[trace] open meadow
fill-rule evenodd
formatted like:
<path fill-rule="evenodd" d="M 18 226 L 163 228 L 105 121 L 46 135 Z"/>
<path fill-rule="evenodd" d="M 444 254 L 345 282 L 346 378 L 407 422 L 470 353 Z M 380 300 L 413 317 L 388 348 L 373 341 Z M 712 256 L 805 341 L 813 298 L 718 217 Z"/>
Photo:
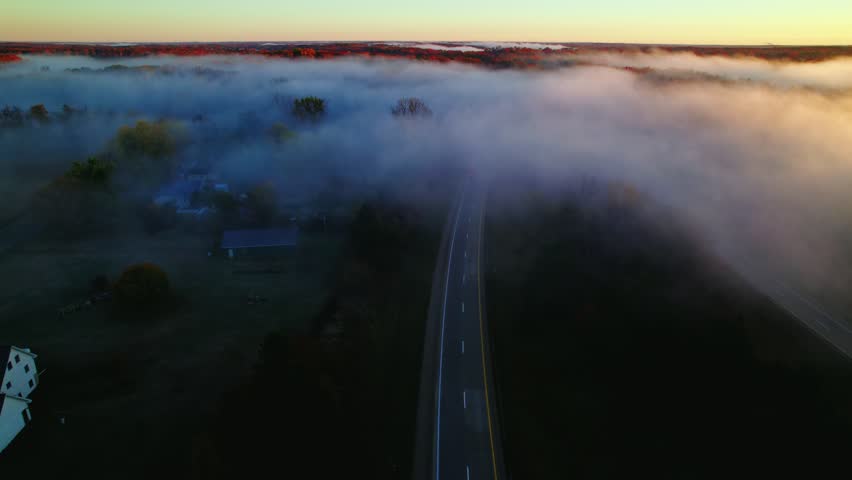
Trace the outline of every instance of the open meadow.
<path fill-rule="evenodd" d="M 99 472 L 131 470 L 153 463 L 187 462 L 194 432 L 219 405 L 220 394 L 249 374 L 262 338 L 271 331 L 303 331 L 326 299 L 330 272 L 341 247 L 340 234 L 306 234 L 297 248 L 270 257 L 228 259 L 219 253 L 209 258 L 211 240 L 179 229 L 152 236 L 128 235 L 116 238 L 95 238 L 72 243 L 44 240 L 27 243 L 0 255 L 0 269 L 9 277 L 0 304 L 0 343 L 16 343 L 26 338 L 30 347 L 39 354 L 39 368 L 44 370 L 41 388 L 34 394 L 41 408 L 34 424 L 5 455 L 9 464 L 23 468 L 35 457 L 52 459 L 38 468 L 60 467 L 63 472 L 85 472 L 91 459 L 81 453 L 97 450 L 105 454 Z M 102 273 L 113 279 L 128 265 L 144 261 L 157 263 L 167 272 L 176 297 L 174 310 L 154 318 L 125 317 L 107 301 L 63 316 L 56 313 L 61 307 L 88 299 L 91 279 Z M 249 304 L 256 295 L 261 301 Z"/>

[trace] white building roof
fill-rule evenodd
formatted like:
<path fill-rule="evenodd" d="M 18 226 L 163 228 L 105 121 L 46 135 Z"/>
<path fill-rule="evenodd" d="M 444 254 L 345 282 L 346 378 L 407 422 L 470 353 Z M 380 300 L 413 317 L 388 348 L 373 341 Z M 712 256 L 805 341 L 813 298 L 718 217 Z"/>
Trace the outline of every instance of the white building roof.
<path fill-rule="evenodd" d="M 31 419 L 30 413 L 28 407 L 30 400 L 25 398 L 4 394 L 0 394 L 0 451 L 6 448 L 11 441 L 15 438 Z"/>

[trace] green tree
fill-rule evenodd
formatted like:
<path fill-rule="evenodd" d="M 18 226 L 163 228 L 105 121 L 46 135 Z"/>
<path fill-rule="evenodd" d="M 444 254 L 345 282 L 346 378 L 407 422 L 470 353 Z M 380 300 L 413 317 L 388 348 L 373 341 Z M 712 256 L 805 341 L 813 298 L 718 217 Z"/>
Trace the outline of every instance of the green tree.
<path fill-rule="evenodd" d="M 110 164 L 97 159 L 90 159 L 85 162 L 75 162 L 67 173 L 54 180 L 37 192 L 33 201 L 33 216 L 47 227 L 47 233 L 65 237 L 73 237 L 105 229 L 110 226 L 115 216 L 116 199 L 109 186 L 108 181 L 111 170 Z"/>
<path fill-rule="evenodd" d="M 278 197 L 276 187 L 270 182 L 265 182 L 254 187 L 248 194 L 248 205 L 251 209 L 256 217 L 257 223 L 264 225 L 271 223 L 277 213 L 278 209 L 277 201 Z"/>
<path fill-rule="evenodd" d="M 405 217 L 392 209 L 378 209 L 371 205 L 365 203 L 358 211 L 351 225 L 350 241 L 356 256 L 383 271 L 392 271 L 399 268 L 404 251 L 404 246 L 412 237 L 413 230 Z"/>
<path fill-rule="evenodd" d="M 147 311 L 163 307 L 171 298 L 170 283 L 167 274 L 157 265 L 150 263 L 141 263 L 126 267 L 113 287 L 114 299 L 119 307 L 134 311 Z"/>
<path fill-rule="evenodd" d="M 301 119 L 308 119 L 312 120 L 317 119 L 325 114 L 326 110 L 326 103 L 324 99 L 313 96 L 307 96 L 305 97 L 294 100 L 292 111 L 293 115 Z"/>
<path fill-rule="evenodd" d="M 146 156 L 158 158 L 173 154 L 176 149 L 177 141 L 169 123 L 164 121 L 151 122 L 145 121 L 139 121 L 133 126 L 123 126 L 119 129 L 115 140 L 120 152 L 127 156 Z"/>
<path fill-rule="evenodd" d="M 97 157 L 90 157 L 84 162 L 74 161 L 70 169 L 65 175 L 71 178 L 84 182 L 103 185 L 107 183 L 111 176 L 114 170 L 114 165 L 111 161 Z"/>
<path fill-rule="evenodd" d="M 146 183 L 150 186 L 158 185 L 171 177 L 177 165 L 175 154 L 180 143 L 182 132 L 180 125 L 173 122 L 161 121 L 153 122 L 139 121 L 133 126 L 123 126 L 119 128 L 110 148 L 110 152 L 116 160 L 117 171 L 120 175 L 120 181 L 135 185 Z"/>

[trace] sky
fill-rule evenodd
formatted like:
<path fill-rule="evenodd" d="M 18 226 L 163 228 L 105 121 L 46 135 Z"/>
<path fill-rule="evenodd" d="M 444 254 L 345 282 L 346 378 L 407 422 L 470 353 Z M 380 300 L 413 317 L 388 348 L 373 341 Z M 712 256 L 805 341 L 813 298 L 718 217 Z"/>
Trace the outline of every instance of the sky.
<path fill-rule="evenodd" d="M 283 0 L 75 0 L 6 0 L 0 18 L 0 41 L 149 42 L 192 41 L 331 41 L 354 40 L 598 42 L 708 44 L 797 44 L 852 45 L 852 0 L 610 0 L 603 2 L 567 0 L 465 0 L 434 0 L 415 2 L 384 0 L 314 0 L 298 2 Z"/>

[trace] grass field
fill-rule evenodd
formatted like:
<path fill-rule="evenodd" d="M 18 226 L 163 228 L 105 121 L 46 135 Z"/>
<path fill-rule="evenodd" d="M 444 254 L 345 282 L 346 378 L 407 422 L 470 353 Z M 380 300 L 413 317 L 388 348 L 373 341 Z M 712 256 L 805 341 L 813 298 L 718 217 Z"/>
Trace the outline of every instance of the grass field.
<path fill-rule="evenodd" d="M 45 371 L 31 407 L 36 421 L 4 453 L 4 469 L 42 476 L 59 473 L 90 478 L 125 478 L 187 462 L 191 455 L 193 433 L 218 406 L 222 392 L 248 376 L 263 336 L 271 331 L 303 330 L 327 298 L 331 272 L 341 251 L 341 234 L 305 234 L 299 247 L 276 256 L 230 260 L 220 255 L 208 256 L 215 239 L 177 229 L 151 236 L 136 234 L 76 242 L 38 241 L 19 246 L 0 255 L 0 270 L 5 274 L 0 299 L 0 343 L 27 346 L 39 355 L 38 368 Z M 156 263 L 168 273 L 178 303 L 174 311 L 152 319 L 125 319 L 106 302 L 60 318 L 56 309 L 88 298 L 90 280 L 101 273 L 114 280 L 127 265 L 144 261 Z M 248 295 L 264 297 L 267 302 L 248 306 Z M 92 451 L 100 452 L 94 465 Z"/>
<path fill-rule="evenodd" d="M 516 180 L 517 190 L 504 198 L 530 200 L 522 206 L 490 203 L 486 235 L 488 311 L 495 351 L 495 367 L 507 466 L 513 478 L 723 478 L 728 476 L 758 478 L 824 478 L 845 468 L 846 454 L 852 446 L 852 365 L 721 264 L 703 255 L 694 238 L 681 233 L 663 213 L 646 204 L 626 205 L 609 201 L 605 192 L 535 198 L 536 187 Z"/>

